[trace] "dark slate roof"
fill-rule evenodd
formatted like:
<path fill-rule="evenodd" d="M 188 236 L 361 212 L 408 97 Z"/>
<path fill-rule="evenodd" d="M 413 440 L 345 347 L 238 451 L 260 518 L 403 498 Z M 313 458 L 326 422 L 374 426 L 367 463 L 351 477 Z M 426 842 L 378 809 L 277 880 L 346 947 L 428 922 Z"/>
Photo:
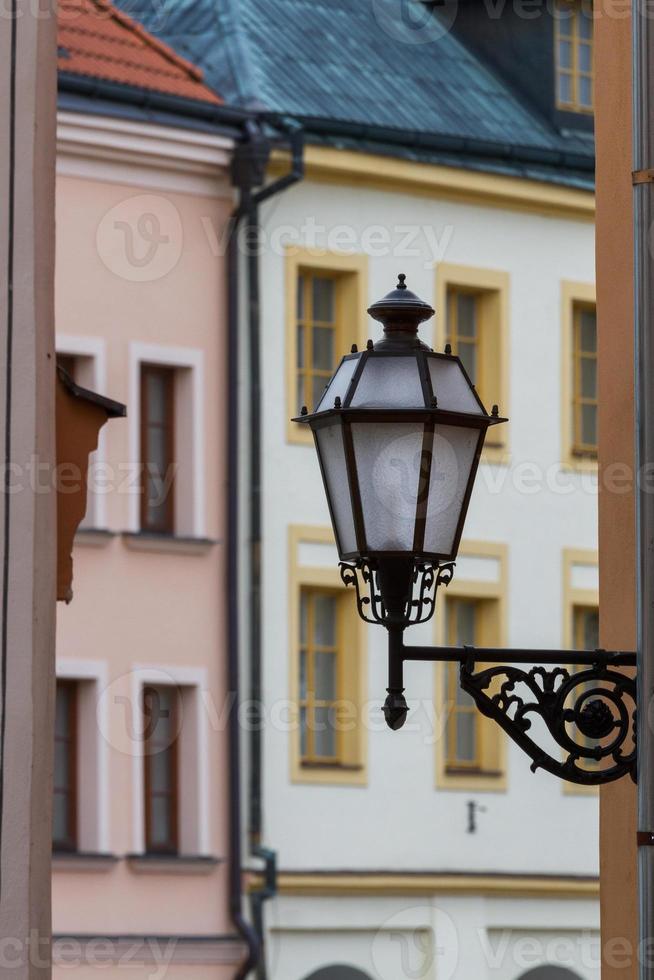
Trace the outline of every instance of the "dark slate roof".
<path fill-rule="evenodd" d="M 475 56 L 443 23 L 437 7 L 425 6 L 423 32 L 415 44 L 415 30 L 402 37 L 396 14 L 397 0 L 117 0 L 117 4 L 203 70 L 205 81 L 230 104 L 296 118 L 321 139 L 343 139 L 382 145 L 394 155 L 411 156 L 418 152 L 430 159 L 455 158 L 458 165 L 493 160 L 506 171 L 592 188 L 593 139 L 591 133 L 560 133 L 518 97 L 508 84 Z"/>

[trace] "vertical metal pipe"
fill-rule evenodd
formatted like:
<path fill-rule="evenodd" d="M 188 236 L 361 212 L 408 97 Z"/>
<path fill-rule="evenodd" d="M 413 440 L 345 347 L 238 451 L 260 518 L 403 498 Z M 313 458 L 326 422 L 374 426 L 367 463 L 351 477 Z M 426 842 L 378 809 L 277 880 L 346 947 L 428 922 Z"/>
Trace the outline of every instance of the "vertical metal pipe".
<path fill-rule="evenodd" d="M 654 262 L 651 246 L 654 186 L 643 173 L 654 167 L 654 128 L 651 124 L 652 106 L 651 76 L 654 53 L 654 26 L 647 10 L 647 0 L 634 0 L 632 9 L 633 45 L 633 85 L 634 207 L 635 388 L 637 497 L 636 501 L 637 523 L 638 695 L 638 859 L 640 980 L 654 980 L 654 956 L 650 951 L 650 941 L 654 936 L 654 771 L 654 745 L 650 725 L 654 691 L 654 494 L 648 491 L 647 469 L 654 464 L 654 338 L 653 300 Z"/>

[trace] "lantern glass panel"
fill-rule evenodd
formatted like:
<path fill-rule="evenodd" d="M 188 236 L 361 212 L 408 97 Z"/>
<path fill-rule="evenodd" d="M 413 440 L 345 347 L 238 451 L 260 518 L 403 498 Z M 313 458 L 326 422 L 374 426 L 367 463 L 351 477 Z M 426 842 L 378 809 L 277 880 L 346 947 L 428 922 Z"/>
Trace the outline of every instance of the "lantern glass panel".
<path fill-rule="evenodd" d="M 330 382 L 317 406 L 316 411 L 324 411 L 333 408 L 336 397 L 339 397 L 343 402 L 348 391 L 355 370 L 359 362 L 360 357 L 352 357 L 343 359 L 336 373 Z"/>
<path fill-rule="evenodd" d="M 342 554 L 348 554 L 356 551 L 356 539 L 353 514 L 343 442 L 342 427 L 339 419 L 335 418 L 333 423 L 316 430 L 315 437 L 323 469 L 325 482 L 335 524 L 335 530 Z"/>
<path fill-rule="evenodd" d="M 425 401 L 416 358 L 412 356 L 376 356 L 368 358 L 353 395 L 351 407 L 356 408 L 394 409 L 399 408 L 425 408 Z"/>
<path fill-rule="evenodd" d="M 411 552 L 413 545 L 420 478 L 424 425 L 420 422 L 352 422 L 352 434 L 364 521 L 367 552 L 390 551 Z"/>
<path fill-rule="evenodd" d="M 442 410 L 483 415 L 484 413 L 477 400 L 457 361 L 436 357 L 428 357 L 428 361 L 433 391 L 438 403 L 438 408 Z"/>
<path fill-rule="evenodd" d="M 432 463 L 428 498 L 424 548 L 425 552 L 447 556 L 451 555 L 462 510 L 475 459 L 480 429 L 439 424 L 435 426 Z"/>

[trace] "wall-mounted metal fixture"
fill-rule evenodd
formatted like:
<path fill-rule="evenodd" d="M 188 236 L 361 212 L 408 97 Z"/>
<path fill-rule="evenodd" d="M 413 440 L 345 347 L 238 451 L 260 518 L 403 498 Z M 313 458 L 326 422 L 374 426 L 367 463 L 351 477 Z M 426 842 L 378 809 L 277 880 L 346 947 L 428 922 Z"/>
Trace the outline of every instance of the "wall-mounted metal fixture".
<path fill-rule="evenodd" d="M 407 288 L 402 274 L 396 289 L 369 308 L 369 314 L 384 325 L 384 339 L 345 356 L 312 414 L 305 407 L 297 421 L 309 425 L 313 432 L 337 545 L 343 582 L 355 588 L 359 615 L 366 621 L 388 629 L 389 684 L 383 712 L 390 729 L 401 729 L 408 713 L 403 677 L 405 661 L 459 662 L 461 685 L 484 715 L 494 719 L 532 759 L 532 769 L 543 768 L 565 780 L 588 785 L 606 783 L 629 773 L 635 779 L 635 680 L 619 668 L 635 666 L 636 654 L 600 651 L 511 651 L 494 649 L 404 646 L 404 629 L 430 619 L 435 612 L 437 588 L 450 583 L 487 429 L 504 421 L 495 405 L 488 414 L 460 360 L 447 346 L 443 354 L 432 351 L 418 338 L 418 326 L 435 312 Z M 539 718 L 556 745 L 552 752 L 542 747 L 539 736 L 545 733 Z"/>

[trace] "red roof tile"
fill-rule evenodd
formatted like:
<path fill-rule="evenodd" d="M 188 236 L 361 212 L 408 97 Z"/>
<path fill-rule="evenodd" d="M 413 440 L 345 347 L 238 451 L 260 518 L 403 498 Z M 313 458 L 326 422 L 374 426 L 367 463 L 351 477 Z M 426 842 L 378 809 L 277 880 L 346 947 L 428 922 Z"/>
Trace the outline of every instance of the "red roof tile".
<path fill-rule="evenodd" d="M 202 82 L 202 72 L 177 54 L 169 47 L 152 36 L 139 24 L 118 10 L 107 0 L 59 0 L 58 43 L 59 49 L 58 66 L 60 71 L 150 90 L 183 98 L 219 104 L 223 101 Z"/>

